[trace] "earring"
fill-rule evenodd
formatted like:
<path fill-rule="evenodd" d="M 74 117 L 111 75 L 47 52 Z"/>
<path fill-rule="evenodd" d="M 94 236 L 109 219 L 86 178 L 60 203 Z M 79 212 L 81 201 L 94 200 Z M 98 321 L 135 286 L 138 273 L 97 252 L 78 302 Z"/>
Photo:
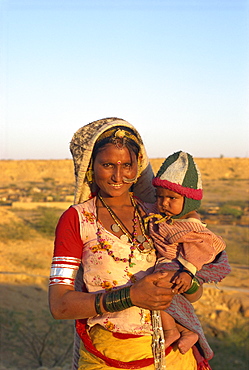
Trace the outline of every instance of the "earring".
<path fill-rule="evenodd" d="M 86 173 L 86 176 L 88 183 L 91 183 L 89 184 L 93 183 L 93 175 L 94 173 L 92 169 L 88 169 Z"/>

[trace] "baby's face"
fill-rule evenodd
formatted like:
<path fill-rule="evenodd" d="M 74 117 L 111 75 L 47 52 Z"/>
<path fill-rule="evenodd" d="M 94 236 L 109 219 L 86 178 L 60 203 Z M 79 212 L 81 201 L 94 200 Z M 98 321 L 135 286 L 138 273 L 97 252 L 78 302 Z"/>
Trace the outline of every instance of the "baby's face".
<path fill-rule="evenodd" d="M 180 214 L 183 208 L 184 204 L 184 196 L 181 195 L 168 189 L 160 187 L 156 187 L 156 192 L 157 204 L 159 212 L 171 217 Z"/>

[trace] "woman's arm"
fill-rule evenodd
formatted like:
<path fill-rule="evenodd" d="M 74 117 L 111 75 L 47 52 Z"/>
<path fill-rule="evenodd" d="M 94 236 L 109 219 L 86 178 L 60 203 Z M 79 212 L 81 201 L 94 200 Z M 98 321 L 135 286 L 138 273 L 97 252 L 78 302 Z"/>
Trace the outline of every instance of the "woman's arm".
<path fill-rule="evenodd" d="M 56 229 L 56 233 L 53 259 L 50 279 L 49 294 L 49 305 L 52 316 L 56 319 L 81 319 L 93 316 L 96 314 L 94 306 L 95 299 L 94 294 L 84 293 L 86 292 L 75 291 L 74 286 L 74 281 L 77 269 L 80 267 L 80 263 L 82 256 L 83 244 L 80 235 L 80 230 L 78 214 L 76 210 L 72 206 L 66 211 L 64 212 L 59 221 Z"/>
<path fill-rule="evenodd" d="M 61 285 L 53 285 L 49 287 L 49 303 L 50 309 L 52 316 L 56 319 L 82 319 L 94 316 L 96 315 L 95 306 L 95 294 L 88 293 L 75 291 L 73 287 L 68 285 Z"/>
<path fill-rule="evenodd" d="M 49 302 L 52 315 L 56 319 L 82 319 L 92 317 L 96 315 L 95 304 L 95 294 L 75 291 L 73 287 L 68 285 L 58 285 L 60 284 L 50 286 L 49 291 Z M 130 297 L 133 305 L 150 310 L 164 310 L 170 305 L 173 295 L 171 288 L 170 288 L 172 284 L 167 280 L 167 273 L 159 272 L 146 276 L 131 286 Z M 102 313 L 106 312 L 103 306 L 103 295 L 100 302 L 100 306 Z M 160 286 L 157 285 L 160 280 Z"/>

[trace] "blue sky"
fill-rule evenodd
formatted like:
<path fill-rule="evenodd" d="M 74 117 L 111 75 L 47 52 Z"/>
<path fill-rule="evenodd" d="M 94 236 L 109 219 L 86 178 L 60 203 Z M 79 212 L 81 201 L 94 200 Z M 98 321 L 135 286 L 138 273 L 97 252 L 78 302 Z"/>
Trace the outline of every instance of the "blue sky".
<path fill-rule="evenodd" d="M 0 88 L 1 98 L 0 159 L 58 159 L 71 158 L 68 146 L 73 133 L 82 126 L 94 120 L 106 117 L 115 116 L 126 119 L 140 131 L 146 145 L 149 158 L 164 157 L 178 150 L 189 151 L 194 157 L 248 157 L 249 136 L 248 131 L 249 34 L 248 1 L 243 0 L 52 0 L 0 0 Z"/>

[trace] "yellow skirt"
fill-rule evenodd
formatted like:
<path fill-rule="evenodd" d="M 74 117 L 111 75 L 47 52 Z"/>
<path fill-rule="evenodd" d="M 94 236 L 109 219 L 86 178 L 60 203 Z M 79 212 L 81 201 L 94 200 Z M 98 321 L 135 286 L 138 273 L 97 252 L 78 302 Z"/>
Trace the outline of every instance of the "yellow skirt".
<path fill-rule="evenodd" d="M 152 353 L 151 344 L 152 339 L 150 335 L 147 335 L 135 338 L 121 339 L 114 337 L 111 332 L 108 331 L 99 325 L 95 325 L 90 331 L 90 336 L 93 343 L 97 350 L 107 357 L 116 360 L 124 362 L 129 362 L 153 357 Z M 167 370 L 197 370 L 197 363 L 191 348 L 185 355 L 180 353 L 176 346 L 172 349 L 166 356 L 166 366 Z M 90 353 L 86 350 L 83 343 L 81 342 L 79 364 L 78 370 L 103 370 L 110 369 L 114 370 L 118 367 L 109 366 L 101 359 Z M 154 370 L 154 364 L 147 366 L 141 368 L 144 370 Z"/>

